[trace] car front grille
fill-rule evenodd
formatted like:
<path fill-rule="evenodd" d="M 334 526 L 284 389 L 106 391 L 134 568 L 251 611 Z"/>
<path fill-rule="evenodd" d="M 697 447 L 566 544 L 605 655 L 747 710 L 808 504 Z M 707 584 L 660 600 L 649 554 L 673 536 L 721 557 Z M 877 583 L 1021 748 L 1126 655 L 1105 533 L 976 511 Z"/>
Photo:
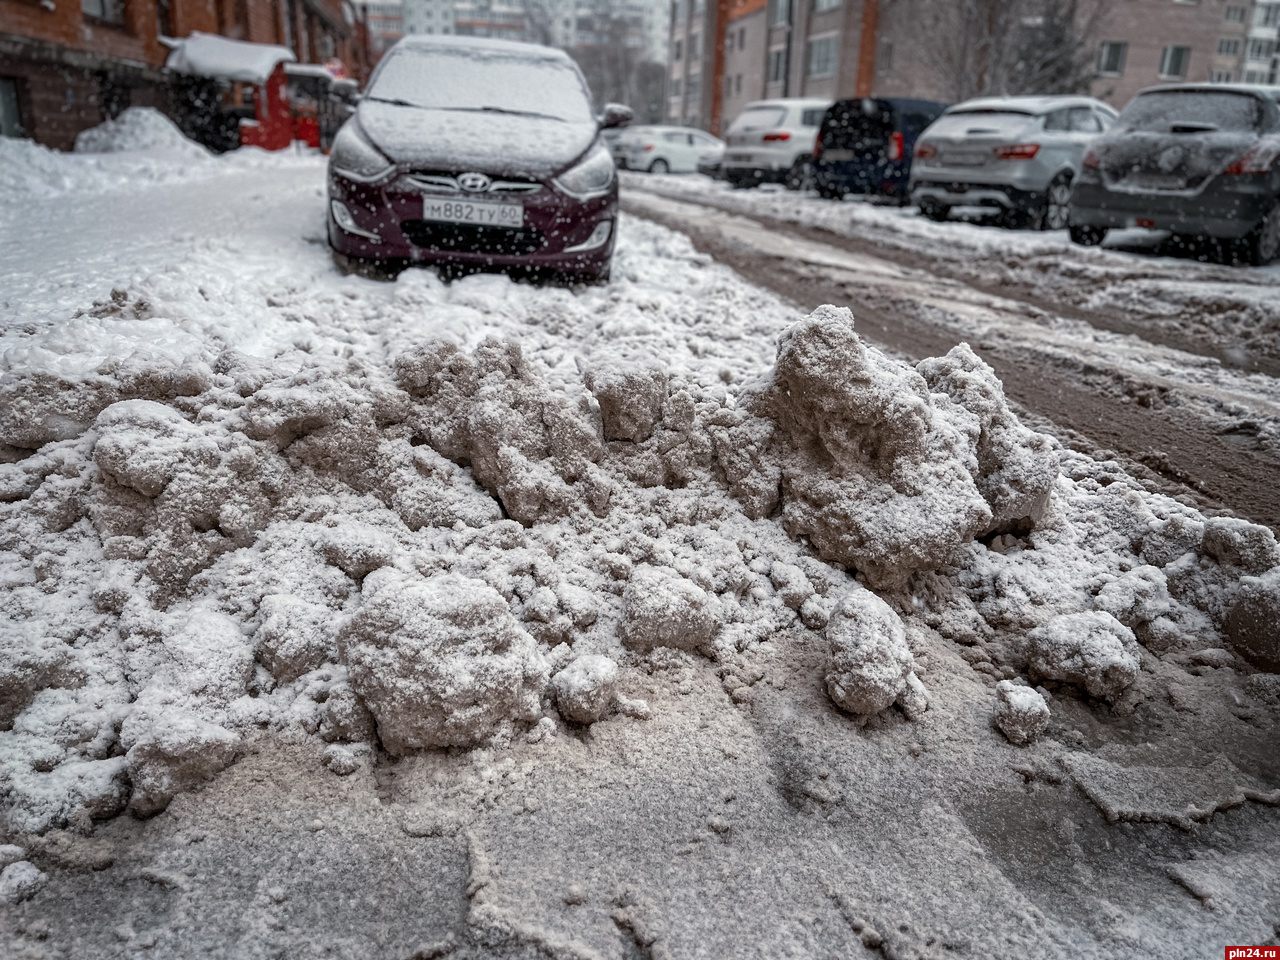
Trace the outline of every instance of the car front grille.
<path fill-rule="evenodd" d="M 404 178 L 410 186 L 427 193 L 454 194 L 468 193 L 460 186 L 457 173 L 442 171 L 413 170 Z M 541 192 L 544 187 L 539 181 L 525 178 L 492 179 L 488 187 L 478 193 L 513 195 L 529 195 Z"/>
<path fill-rule="evenodd" d="M 456 224 L 422 220 L 405 220 L 400 224 L 405 236 L 416 246 L 430 251 L 481 254 L 487 253 L 502 256 L 532 254 L 546 247 L 546 239 L 540 230 L 532 229 L 514 229 Z"/>

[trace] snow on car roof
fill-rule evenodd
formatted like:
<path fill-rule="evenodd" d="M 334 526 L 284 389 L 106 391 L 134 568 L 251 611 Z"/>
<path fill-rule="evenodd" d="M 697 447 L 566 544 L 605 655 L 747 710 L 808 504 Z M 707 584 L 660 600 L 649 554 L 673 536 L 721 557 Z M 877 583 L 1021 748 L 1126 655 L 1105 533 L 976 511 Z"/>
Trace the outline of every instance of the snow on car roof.
<path fill-rule="evenodd" d="M 536 44 L 480 37 L 423 35 L 404 36 L 396 43 L 390 52 L 425 52 L 442 49 L 446 49 L 452 52 L 471 51 L 477 56 L 518 56 L 522 58 L 555 61 L 571 61 L 567 54 L 561 50 Z"/>
<path fill-rule="evenodd" d="M 1013 96 L 1009 97 L 984 97 L 965 101 L 950 108 L 946 113 L 951 114 L 994 111 L 1038 115 L 1066 107 L 1106 105 L 1092 98 L 1081 96 Z"/>
<path fill-rule="evenodd" d="M 166 67 L 175 72 L 189 75 L 253 83 L 263 83 L 280 62 L 294 62 L 296 58 L 292 51 L 283 46 L 239 41 L 197 31 L 185 38 L 171 42 L 173 49 L 166 61 Z"/>

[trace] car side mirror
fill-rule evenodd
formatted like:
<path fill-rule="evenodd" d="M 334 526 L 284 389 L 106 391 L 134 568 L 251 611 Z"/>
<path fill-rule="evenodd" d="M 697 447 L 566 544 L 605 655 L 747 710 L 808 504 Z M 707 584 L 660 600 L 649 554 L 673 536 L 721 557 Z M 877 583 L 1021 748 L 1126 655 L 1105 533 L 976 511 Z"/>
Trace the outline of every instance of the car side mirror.
<path fill-rule="evenodd" d="M 331 98 L 352 107 L 356 106 L 360 98 L 358 82 L 352 79 L 339 79 L 334 82 L 331 91 Z"/>
<path fill-rule="evenodd" d="M 632 121 L 634 114 L 630 108 L 622 104 L 614 103 L 607 103 L 599 120 L 600 129 L 618 128 L 626 125 Z"/>

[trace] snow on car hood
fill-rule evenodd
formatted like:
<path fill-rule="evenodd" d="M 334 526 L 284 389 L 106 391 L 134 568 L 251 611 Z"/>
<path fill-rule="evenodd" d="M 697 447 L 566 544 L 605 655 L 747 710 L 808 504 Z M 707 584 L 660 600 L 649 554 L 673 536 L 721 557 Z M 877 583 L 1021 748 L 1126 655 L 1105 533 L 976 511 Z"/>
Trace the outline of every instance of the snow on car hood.
<path fill-rule="evenodd" d="M 459 171 L 474 170 L 492 175 L 537 177 L 558 173 L 582 155 L 597 137 L 598 129 L 594 122 L 575 122 L 558 119 L 480 111 L 432 109 L 364 100 L 358 108 L 359 123 L 372 142 L 392 161 L 425 169 Z"/>

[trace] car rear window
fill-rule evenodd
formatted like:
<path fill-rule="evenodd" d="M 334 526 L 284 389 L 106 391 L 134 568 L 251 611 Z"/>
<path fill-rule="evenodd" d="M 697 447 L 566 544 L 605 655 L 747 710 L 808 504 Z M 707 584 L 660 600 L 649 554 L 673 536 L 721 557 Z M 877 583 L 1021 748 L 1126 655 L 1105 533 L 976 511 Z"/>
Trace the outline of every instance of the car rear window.
<path fill-rule="evenodd" d="M 550 117 L 576 123 L 593 121 L 590 99 L 580 76 L 570 63 L 549 59 L 531 59 L 483 49 L 432 49 L 396 51 L 383 63 L 368 95 L 373 99 L 392 100 L 432 109 L 509 111 Z"/>
<path fill-rule="evenodd" d="M 1208 129 L 1243 132 L 1258 130 L 1263 116 L 1260 102 L 1254 96 L 1228 91 L 1175 91 L 1155 91 L 1137 96 L 1121 113 L 1118 126 L 1126 130 L 1166 131 L 1176 124 L 1189 124 L 1202 125 Z"/>
<path fill-rule="evenodd" d="M 930 130 L 930 136 L 937 135 L 949 137 L 1002 137 L 1015 135 L 1024 129 L 1036 119 L 1034 115 L 1023 112 L 1008 111 L 982 110 L 980 111 L 960 111 L 948 113 L 939 118 Z"/>
<path fill-rule="evenodd" d="M 802 126 L 811 127 L 815 127 L 819 126 L 825 113 L 825 108 L 816 108 L 803 111 L 801 122 Z"/>
<path fill-rule="evenodd" d="M 733 121 L 729 132 L 738 133 L 771 128 L 781 125 L 785 117 L 786 112 L 784 107 L 749 107 Z"/>

